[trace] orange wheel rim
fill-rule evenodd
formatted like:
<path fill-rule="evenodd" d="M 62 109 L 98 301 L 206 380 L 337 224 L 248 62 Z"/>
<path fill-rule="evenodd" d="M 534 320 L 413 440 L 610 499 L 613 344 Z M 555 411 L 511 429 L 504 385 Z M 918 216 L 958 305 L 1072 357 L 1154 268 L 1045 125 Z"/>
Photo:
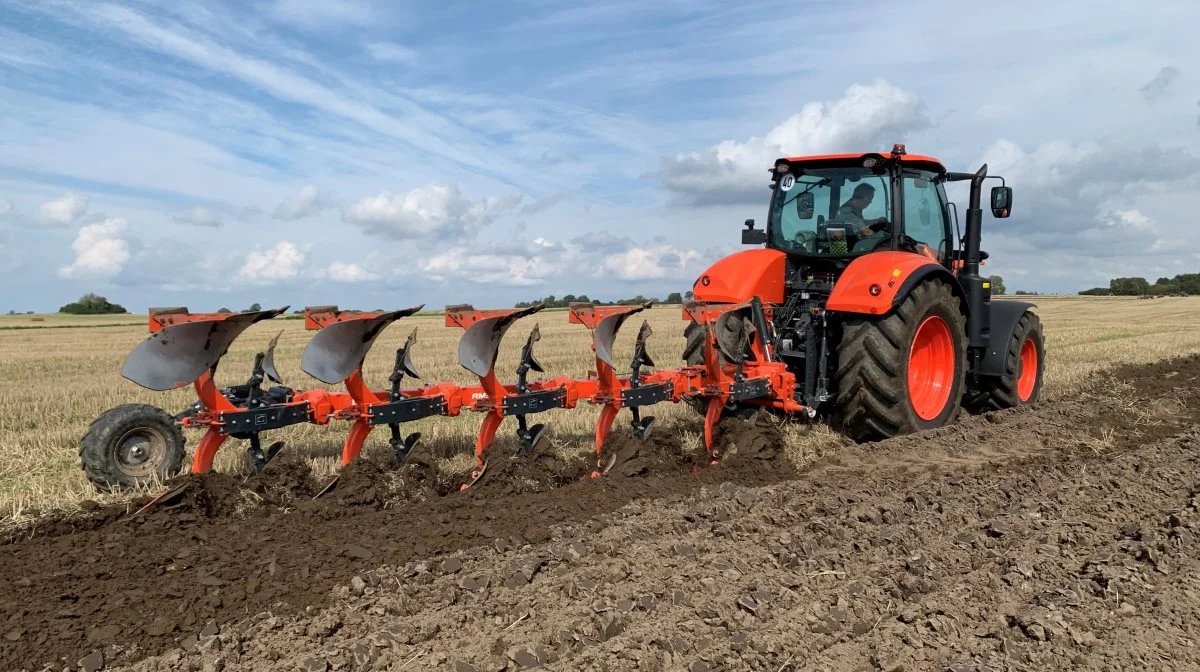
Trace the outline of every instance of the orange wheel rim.
<path fill-rule="evenodd" d="M 950 397 L 956 367 L 954 342 L 949 326 L 940 316 L 930 316 L 920 324 L 915 334 L 909 356 L 907 381 L 910 403 L 917 416 L 925 421 L 933 420 L 942 414 Z"/>
<path fill-rule="evenodd" d="M 1026 402 L 1031 398 L 1036 384 L 1038 365 L 1038 354 L 1036 345 L 1032 339 L 1026 338 L 1022 345 L 1020 355 L 1020 369 L 1017 382 L 1017 391 L 1020 402 Z"/>

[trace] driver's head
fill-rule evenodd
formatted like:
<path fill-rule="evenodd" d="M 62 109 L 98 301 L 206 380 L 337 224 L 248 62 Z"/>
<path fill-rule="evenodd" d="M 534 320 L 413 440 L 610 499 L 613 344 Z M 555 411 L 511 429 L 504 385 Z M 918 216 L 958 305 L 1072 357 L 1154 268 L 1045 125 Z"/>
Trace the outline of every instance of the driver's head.
<path fill-rule="evenodd" d="M 863 183 L 856 186 L 853 192 L 851 200 L 855 202 L 858 210 L 864 210 L 873 200 L 875 189 L 871 185 Z"/>

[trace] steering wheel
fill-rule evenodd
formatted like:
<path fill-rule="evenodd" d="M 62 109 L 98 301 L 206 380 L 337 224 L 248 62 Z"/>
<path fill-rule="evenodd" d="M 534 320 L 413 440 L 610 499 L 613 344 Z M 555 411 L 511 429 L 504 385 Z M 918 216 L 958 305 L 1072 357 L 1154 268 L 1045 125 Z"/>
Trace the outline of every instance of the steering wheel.
<path fill-rule="evenodd" d="M 890 222 L 884 218 L 879 218 L 878 220 L 865 226 L 874 234 L 876 234 L 890 226 Z"/>
<path fill-rule="evenodd" d="M 815 232 L 800 230 L 794 235 L 794 242 L 806 251 L 812 252 L 815 251 L 816 239 L 817 237 Z"/>

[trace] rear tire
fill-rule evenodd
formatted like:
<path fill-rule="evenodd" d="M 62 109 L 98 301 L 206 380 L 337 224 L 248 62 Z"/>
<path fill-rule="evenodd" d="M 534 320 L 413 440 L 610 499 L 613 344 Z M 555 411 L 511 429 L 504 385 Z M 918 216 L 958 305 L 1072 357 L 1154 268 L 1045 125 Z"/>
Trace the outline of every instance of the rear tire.
<path fill-rule="evenodd" d="M 184 437 L 175 419 L 164 410 L 146 404 L 125 404 L 106 411 L 94 420 L 81 440 L 80 453 L 82 467 L 90 481 L 97 487 L 107 489 L 128 489 L 171 478 L 181 471 L 184 455 Z"/>
<path fill-rule="evenodd" d="M 1001 377 L 981 376 L 978 384 L 969 391 L 964 406 L 973 414 L 1007 409 L 1035 403 L 1040 395 L 1044 373 L 1044 336 L 1040 318 L 1030 311 L 1026 311 L 1017 322 L 1008 344 L 1005 372 Z"/>
<path fill-rule="evenodd" d="M 919 283 L 895 310 L 885 316 L 846 315 L 842 321 L 842 335 L 837 347 L 837 364 L 834 379 L 837 391 L 838 421 L 845 431 L 857 441 L 870 441 L 942 426 L 954 422 L 961 408 L 965 384 L 966 358 L 965 316 L 958 298 L 945 281 L 933 279 Z"/>

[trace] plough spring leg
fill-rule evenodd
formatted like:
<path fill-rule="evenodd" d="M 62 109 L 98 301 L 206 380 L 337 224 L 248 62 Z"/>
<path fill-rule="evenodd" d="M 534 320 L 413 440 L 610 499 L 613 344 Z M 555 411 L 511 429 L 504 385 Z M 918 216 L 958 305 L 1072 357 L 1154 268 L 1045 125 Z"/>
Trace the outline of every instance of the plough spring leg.
<path fill-rule="evenodd" d="M 353 424 L 343 444 L 342 459 L 343 466 L 350 464 L 360 453 L 363 445 L 372 428 L 365 418 L 358 418 Z"/>
<path fill-rule="evenodd" d="M 216 427 L 210 427 L 205 434 L 198 445 L 194 455 L 192 473 L 206 473 L 211 470 L 215 455 L 220 447 L 228 437 Z"/>
<path fill-rule="evenodd" d="M 709 452 L 711 460 L 715 464 L 720 457 L 717 450 L 713 448 L 714 442 L 713 430 L 719 420 L 724 406 L 724 399 L 719 396 L 713 396 L 709 400 L 705 418 L 704 435 L 705 445 Z"/>
<path fill-rule="evenodd" d="M 503 422 L 504 416 L 499 409 L 495 409 L 487 414 L 482 422 L 477 438 L 475 449 L 475 453 L 478 467 L 482 469 L 486 464 L 485 453 L 490 446 L 501 423 Z"/>
<path fill-rule="evenodd" d="M 607 404 L 602 408 L 596 429 L 595 440 L 595 449 L 598 460 L 601 457 L 606 439 L 610 432 L 614 421 L 620 410 L 620 406 L 615 404 Z"/>

